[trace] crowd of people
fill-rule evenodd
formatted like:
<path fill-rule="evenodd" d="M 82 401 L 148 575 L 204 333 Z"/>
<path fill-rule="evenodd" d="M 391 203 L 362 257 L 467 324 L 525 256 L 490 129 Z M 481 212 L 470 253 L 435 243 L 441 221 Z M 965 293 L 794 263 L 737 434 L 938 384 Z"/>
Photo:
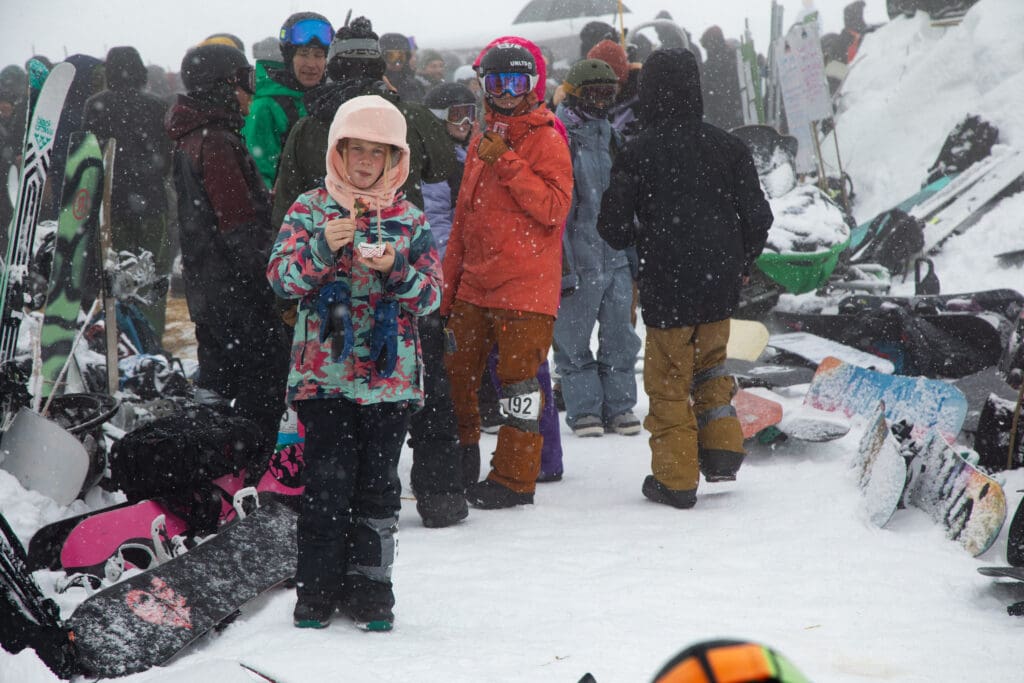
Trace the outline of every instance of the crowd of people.
<path fill-rule="evenodd" d="M 411 485 L 424 526 L 445 527 L 467 518 L 468 508 L 497 509 L 533 504 L 537 482 L 557 482 L 564 475 L 553 374 L 559 379 L 567 426 L 578 439 L 649 432 L 653 471 L 641 485 L 644 497 L 679 509 L 694 506 L 700 472 L 708 482 L 734 479 L 744 457 L 740 426 L 730 402 L 735 384 L 723 369 L 730 315 L 773 221 L 749 152 L 726 128 L 742 123 L 722 104 L 725 39 L 717 26 L 704 33 L 705 61 L 697 48 L 625 44 L 613 27 L 593 21 L 581 33 L 581 57 L 555 78 L 543 50 L 520 36 L 497 37 L 471 64 L 456 65 L 398 33 L 378 34 L 364 16 L 336 28 L 323 15 L 301 11 L 284 20 L 277 40 L 258 43 L 259 58 L 251 65 L 237 36 L 212 34 L 185 53 L 175 89 L 172 76 L 147 67 L 134 47 L 114 47 L 103 62 L 81 55 L 69 105 L 81 112 L 79 127 L 118 141 L 113 210 L 121 247 L 149 250 L 164 273 L 178 251 L 197 346 L 196 400 L 250 418 L 272 439 L 286 405 L 294 408 L 305 430 L 295 625 L 324 628 L 339 608 L 369 630 L 389 630 L 395 615 L 391 578 L 401 493 L 397 464 L 407 434 L 412 451 Z M 646 329 L 644 381 L 651 408 L 643 421 L 636 415 L 637 303 Z M 9 69 L 0 74 L 0 111 L 5 134 L 17 119 L 4 97 L 22 86 Z M 480 447 L 481 431 L 497 431 L 497 446 L 485 464 Z M 145 310 L 158 335 L 164 327 L 164 306 Z"/>

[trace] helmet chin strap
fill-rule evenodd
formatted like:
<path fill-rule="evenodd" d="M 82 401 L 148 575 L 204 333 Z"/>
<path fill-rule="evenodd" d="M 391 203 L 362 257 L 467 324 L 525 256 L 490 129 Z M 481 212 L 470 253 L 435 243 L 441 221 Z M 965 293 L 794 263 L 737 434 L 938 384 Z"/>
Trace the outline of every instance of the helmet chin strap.
<path fill-rule="evenodd" d="M 491 109 L 496 112 L 502 115 L 507 116 L 512 116 L 514 111 L 515 111 L 515 107 L 508 109 L 500 107 L 495 103 L 493 99 L 488 98 L 488 103 Z"/>
<path fill-rule="evenodd" d="M 526 96 L 522 101 L 514 107 L 509 109 L 499 107 L 491 96 L 486 97 L 487 104 L 493 111 L 504 116 L 516 116 L 517 112 L 521 114 L 532 109 L 536 102 L 531 102 L 528 92 Z M 529 103 L 526 107 L 522 105 Z"/>

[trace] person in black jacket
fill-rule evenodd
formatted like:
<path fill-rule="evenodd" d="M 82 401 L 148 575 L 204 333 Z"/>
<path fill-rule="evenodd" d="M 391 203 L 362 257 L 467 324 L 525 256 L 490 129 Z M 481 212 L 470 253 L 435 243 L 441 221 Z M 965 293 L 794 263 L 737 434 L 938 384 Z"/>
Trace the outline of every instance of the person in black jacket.
<path fill-rule="evenodd" d="M 701 37 L 701 44 L 707 52 L 707 58 L 703 66 L 702 85 L 702 95 L 705 105 L 704 115 L 707 122 L 720 128 L 727 130 L 744 125 L 736 49 L 730 46 L 719 26 L 710 26 Z"/>
<path fill-rule="evenodd" d="M 177 190 L 183 270 L 189 313 L 195 325 L 199 366 L 196 397 L 200 402 L 222 404 L 234 398 L 237 413 L 259 423 L 269 444 L 273 444 L 284 405 L 290 341 L 264 273 L 277 232 L 270 223 L 269 194 L 239 133 L 252 95 L 252 69 L 243 54 L 234 47 L 213 44 L 196 47 L 185 53 L 181 71 L 187 94 L 179 95 L 166 120 L 167 130 L 174 143 L 173 172 Z"/>
<path fill-rule="evenodd" d="M 702 120 L 703 108 L 696 58 L 686 49 L 655 50 L 641 69 L 639 91 L 641 133 L 626 145 L 613 164 L 610 186 L 603 194 L 597 232 L 616 250 L 635 245 L 638 251 L 640 304 L 646 328 L 644 383 L 651 402 L 645 425 L 650 434 L 653 476 L 646 477 L 642 491 L 651 500 L 681 508 L 694 506 L 700 470 L 708 481 L 733 480 L 744 456 L 740 426 L 730 402 L 734 384 L 724 371 L 730 317 L 738 305 L 740 289 L 754 260 L 763 249 L 774 216 L 762 192 L 751 154 L 739 139 Z"/>
<path fill-rule="evenodd" d="M 157 275 L 164 276 L 170 274 L 172 253 L 167 230 L 167 196 L 165 183 L 169 181 L 170 161 L 170 141 L 162 125 L 168 106 L 154 95 L 142 91 L 146 85 L 148 73 L 135 47 L 112 47 L 106 56 L 105 75 L 107 89 L 89 98 L 85 105 L 84 128 L 96 135 L 102 148 L 111 137 L 117 141 L 112 189 L 112 244 L 116 251 L 126 250 L 138 254 L 142 249 L 152 253 Z M 161 297 L 159 301 L 142 309 L 159 340 L 163 335 L 166 299 Z"/>

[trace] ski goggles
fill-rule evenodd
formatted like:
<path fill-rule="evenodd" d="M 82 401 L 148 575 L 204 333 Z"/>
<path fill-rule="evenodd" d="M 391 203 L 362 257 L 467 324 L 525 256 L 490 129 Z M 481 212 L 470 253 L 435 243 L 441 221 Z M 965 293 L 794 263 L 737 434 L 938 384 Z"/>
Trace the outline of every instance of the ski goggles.
<path fill-rule="evenodd" d="M 228 82 L 240 88 L 249 94 L 254 94 L 255 90 L 255 72 L 253 66 L 245 66 L 237 69 L 234 74 L 233 78 Z"/>
<path fill-rule="evenodd" d="M 383 56 L 386 63 L 405 63 L 408 58 L 407 52 L 403 50 L 386 50 L 383 52 Z"/>
<path fill-rule="evenodd" d="M 431 112 L 438 118 L 454 125 L 459 126 L 473 123 L 477 117 L 477 104 L 456 104 L 444 109 L 431 109 Z"/>
<path fill-rule="evenodd" d="M 326 48 L 331 44 L 334 34 L 330 24 L 320 19 L 304 19 L 289 27 L 281 29 L 279 38 L 281 42 L 293 45 L 305 45 L 315 40 L 319 42 Z"/>
<path fill-rule="evenodd" d="M 535 77 L 524 73 L 488 73 L 481 78 L 481 83 L 485 92 L 489 97 L 496 98 L 508 93 L 513 96 L 522 96 L 530 92 L 535 86 Z"/>
<path fill-rule="evenodd" d="M 577 96 L 582 100 L 595 103 L 610 103 L 614 100 L 618 92 L 618 86 L 615 84 L 595 83 L 593 84 L 585 84 L 577 89 Z"/>

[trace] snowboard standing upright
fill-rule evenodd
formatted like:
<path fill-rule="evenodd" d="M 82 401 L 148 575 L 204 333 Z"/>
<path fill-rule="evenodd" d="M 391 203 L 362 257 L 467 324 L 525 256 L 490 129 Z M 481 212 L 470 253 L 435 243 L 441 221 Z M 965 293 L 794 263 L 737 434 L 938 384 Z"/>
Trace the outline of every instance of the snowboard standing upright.
<path fill-rule="evenodd" d="M 59 224 L 47 294 L 47 300 L 41 336 L 42 380 L 42 397 L 49 396 L 56 388 L 55 383 L 73 350 L 86 275 L 93 257 L 99 195 L 103 173 L 101 151 L 93 133 L 76 133 L 72 135 L 64 179 Z"/>
<path fill-rule="evenodd" d="M 909 503 L 925 511 L 946 529 L 948 538 L 957 542 L 975 557 L 982 554 L 994 543 L 1005 521 L 1007 510 L 1005 494 L 999 483 L 981 472 L 956 451 L 937 432 L 932 432 L 923 443 L 913 442 L 910 449 L 916 452 L 909 465 L 910 479 L 907 486 L 906 498 Z"/>
<path fill-rule="evenodd" d="M 12 299 L 12 290 L 20 285 L 26 274 L 34 246 L 36 225 L 58 125 L 66 97 L 75 74 L 74 66 L 61 62 L 50 72 L 39 95 L 25 138 L 21 176 L 14 218 L 9 229 L 7 247 L 0 282 L 0 364 L 8 361 L 15 355 L 22 314 L 20 302 Z"/>

